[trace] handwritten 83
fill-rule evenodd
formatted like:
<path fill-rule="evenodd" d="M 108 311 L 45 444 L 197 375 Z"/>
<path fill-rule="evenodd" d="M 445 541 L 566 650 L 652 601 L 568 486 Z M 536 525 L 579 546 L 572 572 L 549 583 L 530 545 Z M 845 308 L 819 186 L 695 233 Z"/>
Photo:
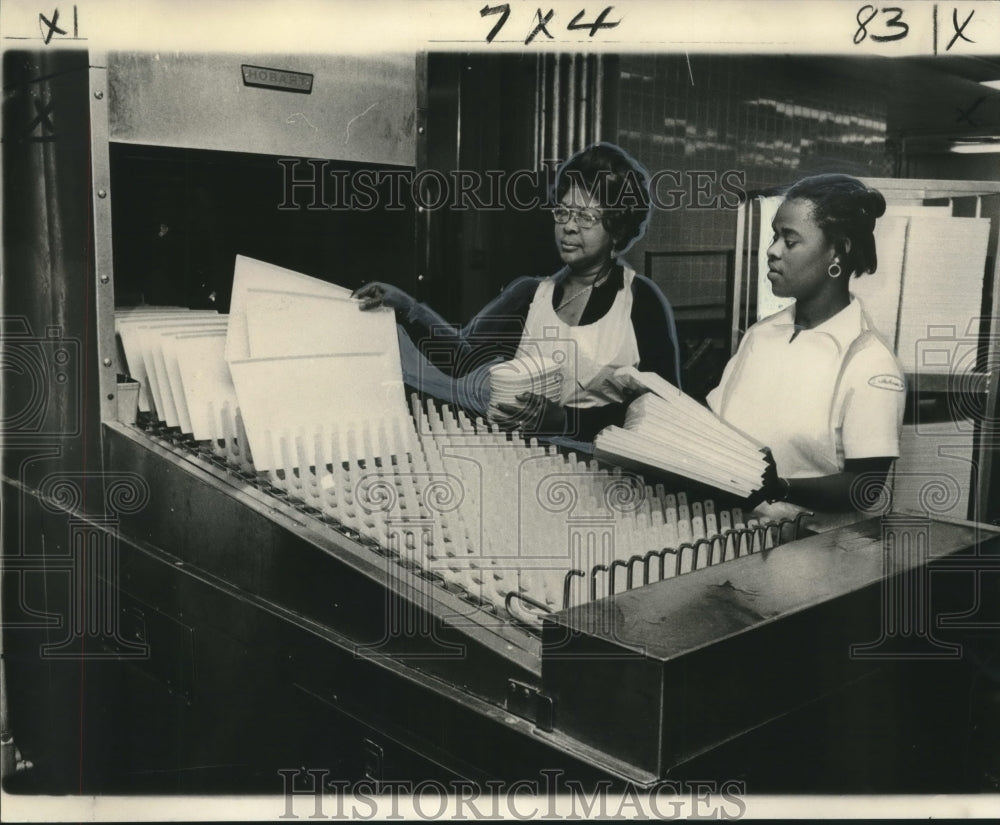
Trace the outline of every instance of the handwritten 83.
<path fill-rule="evenodd" d="M 879 8 L 866 4 L 858 9 L 856 16 L 857 28 L 853 37 L 854 44 L 859 45 L 867 39 L 877 43 L 896 41 L 905 38 L 909 33 L 909 25 L 904 19 L 907 10 L 900 7 L 885 7 Z M 960 23 L 958 8 L 951 8 L 951 16 L 953 33 L 944 50 L 949 52 L 958 40 L 970 43 L 976 42 L 964 32 L 975 15 L 975 10 L 970 11 Z M 938 40 L 938 5 L 936 3 L 932 9 L 934 25 L 934 51 L 937 52 Z"/>

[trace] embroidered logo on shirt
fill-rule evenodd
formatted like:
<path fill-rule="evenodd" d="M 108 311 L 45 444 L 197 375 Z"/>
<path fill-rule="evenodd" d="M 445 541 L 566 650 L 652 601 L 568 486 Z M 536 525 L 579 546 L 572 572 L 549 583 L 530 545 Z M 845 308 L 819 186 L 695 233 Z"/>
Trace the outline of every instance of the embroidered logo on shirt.
<path fill-rule="evenodd" d="M 905 384 L 898 376 L 887 374 L 872 376 L 868 382 L 871 386 L 881 389 L 903 392 L 905 389 Z"/>

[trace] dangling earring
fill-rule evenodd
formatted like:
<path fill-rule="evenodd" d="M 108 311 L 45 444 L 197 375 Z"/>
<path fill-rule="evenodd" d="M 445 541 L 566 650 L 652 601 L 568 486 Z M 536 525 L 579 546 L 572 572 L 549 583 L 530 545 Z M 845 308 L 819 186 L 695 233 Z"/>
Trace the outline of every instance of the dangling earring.
<path fill-rule="evenodd" d="M 835 279 L 840 277 L 842 273 L 842 269 L 836 259 L 828 268 L 828 276 Z"/>

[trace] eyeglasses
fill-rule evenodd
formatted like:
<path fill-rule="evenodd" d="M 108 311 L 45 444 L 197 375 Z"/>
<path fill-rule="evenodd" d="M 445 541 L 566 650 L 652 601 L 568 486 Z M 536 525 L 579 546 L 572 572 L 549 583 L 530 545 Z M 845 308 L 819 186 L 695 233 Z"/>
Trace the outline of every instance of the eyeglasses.
<path fill-rule="evenodd" d="M 561 206 L 556 206 L 551 210 L 554 221 L 558 224 L 567 224 L 572 217 L 574 219 L 577 226 L 582 229 L 588 229 L 594 226 L 601 221 L 602 215 L 591 211 Z"/>

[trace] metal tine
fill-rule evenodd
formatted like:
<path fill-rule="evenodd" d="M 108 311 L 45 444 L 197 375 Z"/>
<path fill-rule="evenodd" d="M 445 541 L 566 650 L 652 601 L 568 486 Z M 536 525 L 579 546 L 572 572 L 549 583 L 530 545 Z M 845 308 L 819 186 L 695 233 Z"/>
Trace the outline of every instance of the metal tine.
<path fill-rule="evenodd" d="M 710 553 L 709 563 L 712 565 L 722 563 L 726 560 L 727 538 L 726 534 L 718 533 L 711 538 L 712 546 Z M 715 549 L 717 543 L 720 551 L 716 557 L 715 553 Z"/>
<path fill-rule="evenodd" d="M 682 542 L 677 549 L 676 575 L 680 575 L 690 572 L 695 569 L 694 564 L 696 557 L 696 550 L 693 544 L 689 542 Z M 685 559 L 689 559 L 689 564 L 685 564 Z"/>
<path fill-rule="evenodd" d="M 592 568 L 590 575 L 591 580 L 590 595 L 591 601 L 595 601 L 598 599 L 597 590 L 597 574 L 600 572 L 609 572 L 609 593 L 613 585 L 608 566 L 603 564 L 598 564 Z"/>
<path fill-rule="evenodd" d="M 271 470 L 267 471 L 268 480 L 277 491 L 279 496 L 287 498 L 291 494 L 289 475 L 286 457 L 282 448 L 282 442 L 279 438 L 279 454 L 276 461 L 272 462 L 272 466 Z M 268 438 L 273 441 L 273 437 L 270 431 L 268 431 Z"/>
<path fill-rule="evenodd" d="M 563 609 L 573 606 L 571 597 L 574 577 L 578 576 L 586 580 L 586 573 L 582 570 L 572 568 L 566 572 L 564 579 L 563 592 Z"/>
<path fill-rule="evenodd" d="M 378 463 L 382 464 L 378 471 L 378 477 L 388 486 L 392 486 L 394 498 L 391 508 L 386 508 L 381 514 L 380 520 L 384 530 L 386 520 L 391 517 L 400 515 L 403 498 L 403 481 L 399 474 L 399 470 L 392 464 L 392 451 L 391 446 L 386 439 L 382 437 Z"/>
<path fill-rule="evenodd" d="M 477 584 L 474 580 L 469 581 L 467 576 L 463 576 L 461 580 L 457 584 L 459 591 L 459 596 L 465 601 L 481 609 L 488 604 L 488 600 L 477 592 L 473 585 Z"/>
<path fill-rule="evenodd" d="M 370 422 L 366 420 L 362 424 L 362 444 L 364 464 L 364 468 L 368 473 L 372 473 L 376 472 L 377 460 L 376 462 L 377 451 L 374 446 Z"/>
<path fill-rule="evenodd" d="M 391 441 L 383 419 L 379 419 L 376 434 L 376 442 L 377 446 L 376 450 L 381 462 L 383 471 L 388 473 L 392 471 L 392 458 L 394 451 L 394 445 Z"/>
<path fill-rule="evenodd" d="M 320 466 L 312 464 L 306 450 L 304 433 L 296 436 L 296 445 L 298 457 L 298 465 L 300 485 L 304 493 L 303 497 L 307 502 L 318 497 L 317 491 L 318 483 L 317 473 Z"/>
<path fill-rule="evenodd" d="M 651 550 L 646 553 L 643 557 L 644 562 L 643 575 L 643 585 L 651 583 L 650 570 L 650 562 L 655 558 L 659 558 L 660 562 L 660 575 L 657 581 L 662 580 L 663 566 L 663 557 L 660 555 L 661 551 Z"/>
<path fill-rule="evenodd" d="M 240 452 L 240 445 L 237 441 L 237 436 L 235 412 L 231 412 L 225 419 L 225 430 L 227 434 L 225 441 L 224 453 L 227 463 L 234 471 L 239 472 L 242 468 L 242 458 Z"/>
<path fill-rule="evenodd" d="M 797 513 L 793 520 L 794 522 L 794 531 L 792 540 L 796 540 L 801 537 L 802 527 L 802 520 L 806 518 L 811 518 L 815 516 L 815 513 L 808 511 L 802 511 Z"/>
<path fill-rule="evenodd" d="M 617 592 L 616 571 L 619 567 L 626 569 L 626 573 L 628 573 L 628 561 L 617 559 L 612 561 L 608 568 L 609 574 L 609 578 L 608 595 L 613 595 Z M 626 576 L 626 590 L 629 589 L 628 576 Z M 604 565 L 598 565 L 599 568 Z"/>
<path fill-rule="evenodd" d="M 402 539 L 400 531 L 387 532 L 384 539 L 384 547 L 387 556 L 397 561 L 401 566 L 406 567 L 403 551 L 404 542 Z M 408 537 L 413 534 L 407 534 Z"/>
<path fill-rule="evenodd" d="M 220 422 L 221 430 L 222 428 L 223 444 L 222 453 L 228 461 L 235 465 L 239 465 L 234 453 L 235 420 L 231 413 L 228 401 L 223 404 L 222 416 Z"/>
<path fill-rule="evenodd" d="M 433 524 L 431 531 L 422 531 L 418 543 L 417 551 L 418 555 L 416 560 L 422 571 L 429 573 L 431 569 L 433 552 L 435 546 L 440 546 L 444 544 L 443 533 L 441 526 L 437 524 Z"/>
<path fill-rule="evenodd" d="M 485 570 L 483 591 L 488 602 L 490 610 L 500 615 L 498 611 L 502 608 L 507 594 L 513 590 L 512 584 L 507 575 L 508 571 L 493 567 Z"/>
<path fill-rule="evenodd" d="M 417 537 L 412 530 L 405 530 L 397 529 L 388 533 L 394 541 L 394 549 L 398 556 L 400 562 L 404 567 L 411 568 L 415 568 L 419 567 L 417 560 Z"/>
<path fill-rule="evenodd" d="M 323 430 L 319 429 L 314 433 L 313 444 L 313 465 L 315 468 L 315 478 L 318 491 L 317 496 L 321 494 L 319 488 L 320 480 L 326 475 L 328 466 L 326 462 L 323 447 Z"/>
<path fill-rule="evenodd" d="M 322 498 L 324 506 L 324 510 L 336 515 L 338 506 L 341 500 L 341 496 L 339 488 L 339 472 L 340 468 L 339 447 L 339 433 L 335 426 L 329 434 L 331 462 L 329 466 L 330 470 L 328 483 L 323 488 L 324 494 Z"/>
<path fill-rule="evenodd" d="M 244 425 L 241 412 L 238 407 L 235 411 L 236 445 L 240 468 L 249 472 L 254 472 L 253 460 L 248 438 Z"/>
<path fill-rule="evenodd" d="M 547 606 L 530 597 L 525 594 L 511 590 L 507 595 L 505 599 L 504 606 L 510 616 L 515 620 L 522 623 L 527 624 L 524 619 L 517 615 L 512 609 L 512 603 L 515 599 L 523 603 L 528 606 L 549 614 L 554 612 Z M 540 624 L 540 617 L 537 617 L 535 624 Z"/>
<path fill-rule="evenodd" d="M 301 489 L 301 482 L 295 471 L 295 466 L 291 457 L 291 451 L 287 431 L 285 431 L 279 438 L 281 461 L 285 476 L 285 484 L 286 488 L 290 494 L 298 494 Z"/>
<path fill-rule="evenodd" d="M 392 436 L 393 442 L 396 449 L 397 466 L 401 466 L 405 465 L 412 447 L 403 431 L 403 428 L 398 418 L 394 417 L 391 422 Z"/>
<path fill-rule="evenodd" d="M 781 544 L 781 529 L 780 522 L 771 521 L 765 525 L 765 549 L 772 549 Z"/>
<path fill-rule="evenodd" d="M 736 540 L 736 553 L 737 557 L 748 555 L 753 552 L 753 528 L 744 526 L 734 531 Z"/>
<path fill-rule="evenodd" d="M 767 521 L 762 521 L 759 525 L 760 536 L 761 538 L 759 547 L 761 552 L 762 551 L 770 548 L 771 528 L 773 522 Z"/>
<path fill-rule="evenodd" d="M 677 559 L 677 549 L 672 547 L 666 547 L 656 553 L 660 558 L 660 581 L 677 575 L 678 560 Z M 668 555 L 672 555 L 675 557 L 672 565 L 668 567 L 666 561 Z M 667 574 L 668 569 L 673 571 L 669 577 Z"/>
<path fill-rule="evenodd" d="M 782 538 L 782 530 L 785 523 L 791 523 L 791 518 L 783 518 L 770 521 L 767 526 L 769 538 L 773 538 L 773 543 L 769 547 L 774 547 L 779 546 L 783 543 Z"/>
<path fill-rule="evenodd" d="M 602 598 L 610 594 L 610 572 L 605 565 L 600 569 L 596 569 L 592 571 L 592 584 L 591 588 L 590 601 L 593 601 L 598 598 Z"/>
<path fill-rule="evenodd" d="M 219 442 L 221 438 L 221 411 L 217 413 L 216 408 L 216 401 L 212 399 L 207 400 L 208 413 L 208 417 L 211 424 L 211 430 L 209 438 L 209 449 L 218 454 L 219 448 Z"/>
<path fill-rule="evenodd" d="M 345 457 L 347 465 L 352 469 L 359 459 L 359 453 L 357 445 L 357 434 L 353 425 L 346 428 L 346 455 Z"/>
<path fill-rule="evenodd" d="M 543 589 L 539 579 L 535 574 L 534 570 L 530 568 L 519 568 L 515 573 L 513 585 L 509 591 L 516 594 L 523 593 L 534 593 Z"/>
<path fill-rule="evenodd" d="M 736 550 L 734 534 L 730 512 L 727 510 L 722 510 L 719 514 L 720 533 L 724 540 L 722 560 L 729 560 L 736 557 Z"/>
<path fill-rule="evenodd" d="M 758 521 L 753 528 L 754 540 L 754 552 L 762 552 L 765 548 L 767 530 L 766 525 Z"/>
<path fill-rule="evenodd" d="M 489 564 L 482 565 L 481 570 L 483 581 L 483 591 L 491 602 L 497 604 L 501 603 L 505 597 L 507 592 L 514 588 L 515 584 L 514 576 L 509 568 L 500 566 L 491 560 Z"/>
<path fill-rule="evenodd" d="M 430 433 L 434 436 L 441 436 L 445 434 L 444 429 L 443 422 L 432 400 L 428 397 L 425 401 L 425 406 L 428 422 L 430 426 Z"/>
<path fill-rule="evenodd" d="M 643 564 L 644 573 L 645 571 L 646 556 L 642 555 L 634 555 L 627 560 L 626 565 L 627 570 L 626 583 L 626 589 L 629 590 L 634 589 L 634 566 L 635 562 L 639 562 Z"/>
<path fill-rule="evenodd" d="M 542 576 L 542 580 L 544 584 L 544 600 L 550 607 L 550 609 L 554 611 L 558 609 L 561 602 L 560 573 L 558 570 L 544 570 Z"/>
<path fill-rule="evenodd" d="M 704 536 L 693 541 L 693 556 L 692 569 L 702 569 L 712 565 L 712 550 L 713 546 L 712 539 Z M 704 544 L 708 547 L 707 555 L 703 556 L 699 551 Z"/>
<path fill-rule="evenodd" d="M 782 517 L 776 522 L 777 530 L 777 538 L 774 546 L 779 546 L 794 538 L 795 524 L 795 520 L 790 517 Z"/>
<path fill-rule="evenodd" d="M 702 569 L 712 565 L 713 553 L 713 540 L 709 538 L 705 537 L 695 541 L 693 545 L 693 569 Z M 704 563 L 702 563 L 702 555 L 699 551 L 703 545 L 708 547 L 707 555 L 704 558 Z"/>
<path fill-rule="evenodd" d="M 397 464 L 389 469 L 397 491 L 397 502 L 396 506 L 400 515 L 413 516 L 417 515 L 419 511 L 418 499 L 415 484 L 414 474 L 412 466 L 408 463 L 406 455 L 397 455 Z"/>

